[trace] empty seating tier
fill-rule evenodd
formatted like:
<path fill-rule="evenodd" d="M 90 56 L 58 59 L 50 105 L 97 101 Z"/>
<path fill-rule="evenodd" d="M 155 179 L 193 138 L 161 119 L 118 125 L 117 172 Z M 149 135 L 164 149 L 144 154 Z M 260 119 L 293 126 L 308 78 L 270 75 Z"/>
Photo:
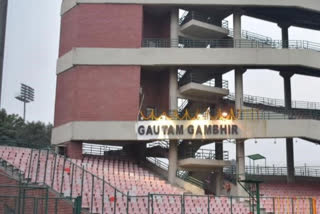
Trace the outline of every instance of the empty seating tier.
<path fill-rule="evenodd" d="M 44 184 L 50 187 L 55 191 L 62 194 L 67 197 L 75 198 L 82 195 L 82 207 L 88 210 L 92 213 L 125 214 L 129 213 L 136 214 L 161 214 L 165 213 L 172 214 L 207 214 L 211 213 L 220 214 L 230 213 L 237 214 L 246 214 L 250 213 L 249 200 L 226 197 L 217 197 L 210 195 L 204 195 L 200 196 L 184 194 L 184 190 L 175 186 L 171 185 L 148 170 L 140 166 L 134 160 L 125 160 L 111 159 L 95 156 L 85 156 L 83 160 L 75 159 L 68 159 L 49 150 L 35 150 L 24 148 L 10 147 L 0 146 L 0 158 L 21 171 L 25 179 L 29 182 L 40 185 Z M 266 211 L 271 212 L 278 210 L 276 213 L 292 213 L 291 210 L 298 211 L 295 213 L 303 213 L 307 210 L 310 210 L 310 197 L 320 198 L 320 185 L 305 185 L 263 184 L 261 187 L 261 193 L 265 196 L 270 196 L 274 198 L 262 198 L 262 204 Z M 295 200 L 293 204 L 291 200 Z"/>

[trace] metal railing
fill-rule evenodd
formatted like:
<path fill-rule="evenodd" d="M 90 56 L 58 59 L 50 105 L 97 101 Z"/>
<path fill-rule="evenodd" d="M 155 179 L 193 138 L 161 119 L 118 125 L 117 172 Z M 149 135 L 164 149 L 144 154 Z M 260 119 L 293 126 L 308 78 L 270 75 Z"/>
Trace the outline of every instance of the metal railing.
<path fill-rule="evenodd" d="M 92 212 L 99 213 L 104 213 L 107 208 L 116 209 L 117 199 L 110 201 L 108 195 L 114 195 L 114 199 L 118 197 L 119 201 L 123 200 L 127 195 L 105 180 L 90 172 L 91 169 L 85 165 L 81 166 L 76 164 L 69 159 L 63 156 L 57 154 L 51 150 L 31 149 L 31 152 L 27 162 L 27 166 L 26 171 L 19 171 L 21 178 L 24 178 L 28 184 L 44 185 L 67 198 L 72 200 L 76 197 L 80 196 L 81 198 L 82 208 L 87 208 L 91 214 Z M 8 162 L 0 156 L 0 164 L 7 172 L 11 169 L 13 173 L 18 169 L 13 166 L 13 163 Z M 96 210 L 97 206 L 94 202 L 94 195 L 100 195 L 102 205 L 101 210 Z M 76 185 L 80 188 L 75 188 Z M 80 191 L 78 193 L 74 190 Z M 16 149 L 22 149 L 17 147 Z"/>
<path fill-rule="evenodd" d="M 184 99 L 180 106 L 179 105 L 178 112 L 183 112 L 189 103 L 189 100 L 188 99 Z"/>
<path fill-rule="evenodd" d="M 261 42 L 268 45 L 271 45 L 273 40 L 271 37 L 264 36 L 256 33 L 251 32 L 246 30 L 242 30 L 241 33 L 241 38 L 243 39 L 256 41 Z M 229 32 L 228 36 L 233 37 L 234 37 L 234 30 L 231 28 L 229 28 Z"/>
<path fill-rule="evenodd" d="M 207 75 L 204 73 L 188 73 L 179 81 L 179 85 L 182 86 L 189 83 L 196 83 L 205 85 L 211 87 L 221 87 L 225 89 L 229 89 L 229 82 L 226 80 L 222 80 L 221 86 L 217 86 L 216 81 L 215 79 L 211 79 L 207 81 L 205 81 L 204 82 L 203 77 Z"/>
<path fill-rule="evenodd" d="M 152 142 L 147 144 L 147 148 L 150 148 L 158 146 L 162 148 L 169 148 L 169 143 L 166 141 L 154 141 L 156 142 Z"/>
<path fill-rule="evenodd" d="M 71 200 L 75 203 L 71 204 L 66 201 L 71 199 L 66 198 L 57 196 L 58 197 L 53 197 L 51 193 L 50 195 L 47 187 L 36 186 L 32 185 L 26 185 L 21 183 L 16 185 L 4 184 L 0 184 L 0 212 L 3 213 L 42 213 L 46 214 L 51 213 L 61 213 L 61 207 L 63 207 L 64 214 L 65 213 L 81 214 L 81 197 L 78 197 Z"/>
<path fill-rule="evenodd" d="M 306 49 L 320 52 L 320 44 L 308 41 L 302 40 L 291 40 L 287 41 L 283 40 L 272 40 L 270 43 L 265 41 L 261 41 L 241 39 L 238 40 L 226 39 L 211 40 L 205 39 L 198 40 L 186 39 L 181 39 L 177 40 L 173 39 L 155 38 L 145 38 L 142 42 L 142 47 L 149 48 L 167 48 L 171 47 L 180 48 L 258 48 L 281 49 Z"/>
<path fill-rule="evenodd" d="M 257 105 L 263 105 L 275 107 L 285 107 L 285 103 L 283 99 L 279 99 L 273 98 L 264 97 L 248 95 L 244 95 L 243 98 L 243 102 L 245 103 Z M 305 109 L 316 110 L 320 110 L 320 103 L 318 102 L 298 101 L 294 100 L 290 103 L 292 103 L 291 107 L 294 108 Z M 223 98 L 231 101 L 234 101 L 235 99 L 235 94 L 231 93 L 231 94 Z"/>
<path fill-rule="evenodd" d="M 105 145 L 95 144 L 83 143 L 82 150 L 83 150 L 83 154 L 95 155 L 102 156 L 106 153 L 104 152 L 114 151 L 118 151 L 122 150 L 122 147 L 120 146 L 113 146 Z"/>
<path fill-rule="evenodd" d="M 197 186 L 202 187 L 204 186 L 203 182 L 193 177 L 189 176 L 188 172 L 186 171 L 181 170 L 177 170 L 176 176 L 181 179 L 185 181 L 189 182 Z M 163 161 L 158 158 L 151 157 L 147 157 L 147 161 L 148 161 L 153 164 L 166 171 L 168 171 L 168 163 L 167 163 Z"/>
<path fill-rule="evenodd" d="M 320 120 L 320 111 L 300 110 L 279 110 L 276 112 L 262 110 L 251 108 L 253 109 L 246 109 L 239 112 L 238 111 L 237 118 L 239 120 L 278 120 L 276 119 L 283 120 L 294 120 L 305 119 Z"/>
<path fill-rule="evenodd" d="M 245 169 L 247 175 L 253 175 L 272 176 L 286 176 L 287 174 L 287 167 L 266 166 L 246 166 Z M 295 174 L 295 176 L 306 177 L 320 177 L 320 167 L 314 166 L 297 166 L 294 168 Z M 225 167 L 224 169 L 224 173 L 235 176 L 236 174 L 236 166 L 231 166 L 229 167 Z"/>
<path fill-rule="evenodd" d="M 152 114 L 144 114 L 144 117 L 140 116 L 139 120 L 143 121 L 146 120 L 158 120 L 161 116 L 161 115 L 165 114 L 165 120 L 296 120 L 305 119 L 316 120 L 320 120 L 320 111 L 304 110 L 298 110 L 296 109 L 292 110 L 280 109 L 276 111 L 272 111 L 268 110 L 253 108 L 249 108 L 241 110 L 235 111 L 230 111 L 226 111 L 227 117 L 225 118 L 217 112 L 208 112 L 204 110 L 202 111 L 198 110 L 194 112 L 188 111 L 184 109 L 180 112 L 174 110 L 163 113 L 155 114 L 155 112 L 151 118 Z"/>
<path fill-rule="evenodd" d="M 207 149 L 195 149 L 191 147 L 191 148 L 186 149 L 184 150 L 182 155 L 180 159 L 188 158 L 203 159 L 216 159 L 216 154 L 215 150 Z M 223 160 L 229 160 L 229 152 L 227 151 L 223 151 Z"/>

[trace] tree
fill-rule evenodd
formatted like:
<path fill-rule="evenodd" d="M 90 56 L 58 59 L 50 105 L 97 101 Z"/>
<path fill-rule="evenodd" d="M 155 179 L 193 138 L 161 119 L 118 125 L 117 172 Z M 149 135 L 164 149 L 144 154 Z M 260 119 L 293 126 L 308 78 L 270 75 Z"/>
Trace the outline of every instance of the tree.
<path fill-rule="evenodd" d="M 47 124 L 40 122 L 29 122 L 25 123 L 22 118 L 14 114 L 8 115 L 3 108 L 0 112 L 0 144 L 4 144 L 14 146 L 19 146 L 36 148 L 40 148 L 49 147 L 50 145 L 51 133 L 52 127 L 51 123 Z"/>

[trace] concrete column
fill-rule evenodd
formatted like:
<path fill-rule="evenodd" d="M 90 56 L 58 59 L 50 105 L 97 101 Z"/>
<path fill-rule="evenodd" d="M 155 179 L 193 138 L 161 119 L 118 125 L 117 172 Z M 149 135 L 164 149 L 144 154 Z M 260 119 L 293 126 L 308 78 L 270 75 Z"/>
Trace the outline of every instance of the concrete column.
<path fill-rule="evenodd" d="M 287 182 L 289 183 L 293 183 L 295 180 L 294 159 L 294 149 L 293 138 L 286 138 L 286 148 L 287 168 Z M 284 81 L 284 94 L 285 106 L 286 110 L 291 110 L 292 108 L 292 104 L 291 85 L 291 78 L 293 75 L 292 73 L 286 72 L 282 72 L 279 74 L 283 77 Z"/>
<path fill-rule="evenodd" d="M 290 183 L 294 183 L 295 181 L 295 177 L 294 160 L 294 149 L 293 138 L 286 138 L 286 149 L 287 167 L 287 182 Z"/>
<path fill-rule="evenodd" d="M 241 18 L 242 14 L 240 10 L 239 12 L 238 10 L 233 13 L 233 23 L 234 39 L 234 47 L 242 47 L 240 46 L 241 42 L 241 35 L 242 31 L 241 24 Z"/>
<path fill-rule="evenodd" d="M 290 24 L 286 23 L 282 23 L 277 25 L 281 28 L 282 40 L 282 48 L 288 48 L 289 46 L 289 34 L 288 30 L 290 26 Z"/>
<path fill-rule="evenodd" d="M 222 74 L 218 74 L 216 75 L 215 76 L 215 87 L 222 88 L 223 87 L 223 83 Z"/>
<path fill-rule="evenodd" d="M 6 28 L 7 16 L 8 0 L 0 0 L 0 106 L 1 108 L 2 82 L 3 73 L 4 55 L 5 42 Z"/>
<path fill-rule="evenodd" d="M 168 179 L 169 183 L 174 184 L 176 183 L 176 173 L 177 169 L 178 155 L 178 141 L 172 140 L 170 140 L 169 145 L 169 151 L 168 158 L 169 162 L 168 173 Z"/>
<path fill-rule="evenodd" d="M 173 8 L 171 9 L 170 24 L 170 33 L 171 47 L 178 47 L 179 33 L 179 9 L 177 8 Z"/>
<path fill-rule="evenodd" d="M 176 68 L 171 68 L 169 72 L 170 72 L 169 75 L 169 108 L 170 112 L 171 112 L 177 109 L 177 93 L 178 87 L 177 72 Z"/>
<path fill-rule="evenodd" d="M 288 72 L 281 72 L 280 75 L 281 76 L 283 77 L 284 83 L 284 95 L 285 107 L 287 110 L 291 110 L 292 106 L 292 102 L 291 85 L 291 78 L 293 75 L 292 73 Z"/>
<path fill-rule="evenodd" d="M 243 109 L 243 75 L 246 70 L 242 68 L 239 68 L 235 69 L 235 111 L 237 112 Z"/>
<path fill-rule="evenodd" d="M 235 109 L 237 113 L 237 116 L 241 116 L 241 114 L 239 114 L 243 108 L 243 75 L 246 70 L 241 68 L 237 68 L 236 70 L 235 68 Z M 243 140 L 240 140 L 236 142 L 236 161 L 237 167 L 236 165 L 237 174 L 236 172 L 237 177 L 237 180 L 245 180 L 245 145 Z M 246 193 L 244 189 L 237 183 L 237 192 L 238 196 L 246 196 Z"/>
<path fill-rule="evenodd" d="M 237 163 L 236 169 L 237 181 L 241 180 L 245 180 L 245 145 L 244 140 L 240 140 L 236 142 L 236 165 Z M 237 195 L 240 196 L 245 196 L 247 195 L 245 190 L 237 183 Z"/>
<path fill-rule="evenodd" d="M 217 196 L 221 195 L 223 187 L 223 168 L 218 168 L 214 170 L 214 172 L 215 180 L 214 178 L 215 184 L 215 193 Z M 223 142 L 216 142 L 215 145 L 215 159 L 218 160 L 223 160 Z"/>

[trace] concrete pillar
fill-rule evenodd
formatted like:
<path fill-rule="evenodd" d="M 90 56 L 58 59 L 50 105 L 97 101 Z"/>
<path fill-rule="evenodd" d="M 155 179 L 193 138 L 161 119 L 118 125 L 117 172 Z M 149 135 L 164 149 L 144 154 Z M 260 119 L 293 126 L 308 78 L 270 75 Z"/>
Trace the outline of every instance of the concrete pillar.
<path fill-rule="evenodd" d="M 169 183 L 174 184 L 176 183 L 176 175 L 178 159 L 178 141 L 174 140 L 170 140 L 169 145 L 169 151 L 168 158 L 169 162 L 168 171 L 168 179 Z"/>
<path fill-rule="evenodd" d="M 123 146 L 123 150 L 129 157 L 133 158 L 138 161 L 144 161 L 146 158 L 146 143 L 144 142 L 141 142 L 137 143 L 130 144 Z"/>
<path fill-rule="evenodd" d="M 235 109 L 237 113 L 237 116 L 241 116 L 241 111 L 243 108 L 243 75 L 246 70 L 241 68 L 237 68 L 236 70 L 235 68 Z M 237 180 L 245 180 L 245 145 L 243 140 L 240 140 L 236 142 L 236 160 Z M 246 196 L 246 193 L 244 189 L 237 183 L 237 192 L 238 196 Z"/>
<path fill-rule="evenodd" d="M 245 180 L 245 144 L 244 140 L 240 140 L 236 142 L 236 165 L 237 163 L 236 169 L 237 181 L 241 180 Z M 237 183 L 237 195 L 240 196 L 247 196 L 247 194 L 245 190 Z M 244 185 L 243 182 L 242 185 Z"/>
<path fill-rule="evenodd" d="M 222 74 L 216 74 L 215 77 L 215 87 L 222 88 L 223 87 L 223 83 Z"/>
<path fill-rule="evenodd" d="M 281 28 L 282 40 L 282 48 L 288 48 L 289 46 L 289 34 L 288 30 L 290 26 L 290 24 L 286 23 L 281 23 L 277 25 Z"/>
<path fill-rule="evenodd" d="M 170 33 L 171 47 L 178 47 L 179 39 L 179 9 L 177 8 L 173 8 L 171 9 L 170 24 Z"/>
<path fill-rule="evenodd" d="M 243 75 L 246 70 L 242 68 L 238 68 L 236 69 L 235 70 L 235 111 L 237 112 L 242 110 L 243 108 Z"/>
<path fill-rule="evenodd" d="M 241 35 L 242 31 L 241 26 L 241 20 L 242 12 L 238 10 L 236 10 L 233 14 L 233 23 L 234 39 L 234 47 L 242 47 L 240 46 L 241 42 L 241 37 L 242 39 Z"/>
<path fill-rule="evenodd" d="M 294 183 L 295 181 L 295 177 L 294 160 L 294 149 L 293 138 L 286 138 L 286 149 L 287 167 L 287 182 L 290 183 Z"/>
<path fill-rule="evenodd" d="M 287 182 L 289 183 L 293 183 L 295 180 L 294 159 L 294 149 L 293 138 L 286 138 L 286 148 L 287 168 Z M 292 108 L 292 104 L 291 85 L 291 78 L 293 75 L 292 73 L 286 72 L 282 72 L 279 74 L 283 77 L 284 81 L 284 91 L 285 109 L 287 110 L 291 110 Z"/>
<path fill-rule="evenodd" d="M 284 95 L 285 107 L 287 110 L 291 110 L 292 106 L 292 102 L 291 85 L 291 78 L 293 75 L 292 73 L 288 72 L 280 72 L 280 76 L 282 76 L 284 81 Z"/>
<path fill-rule="evenodd" d="M 218 168 L 214 170 L 214 174 L 215 190 L 215 195 L 219 196 L 220 195 L 221 195 L 223 187 L 223 168 Z M 216 142 L 215 145 L 215 159 L 218 160 L 223 160 L 223 142 Z"/>
<path fill-rule="evenodd" d="M 177 93 L 178 87 L 177 72 L 176 68 L 170 68 L 169 79 L 169 108 L 170 112 L 171 112 L 177 109 Z"/>
<path fill-rule="evenodd" d="M 6 28 L 7 16 L 8 0 L 0 0 L 0 106 L 1 108 L 2 82 L 3 73 L 4 55 L 5 42 Z"/>

